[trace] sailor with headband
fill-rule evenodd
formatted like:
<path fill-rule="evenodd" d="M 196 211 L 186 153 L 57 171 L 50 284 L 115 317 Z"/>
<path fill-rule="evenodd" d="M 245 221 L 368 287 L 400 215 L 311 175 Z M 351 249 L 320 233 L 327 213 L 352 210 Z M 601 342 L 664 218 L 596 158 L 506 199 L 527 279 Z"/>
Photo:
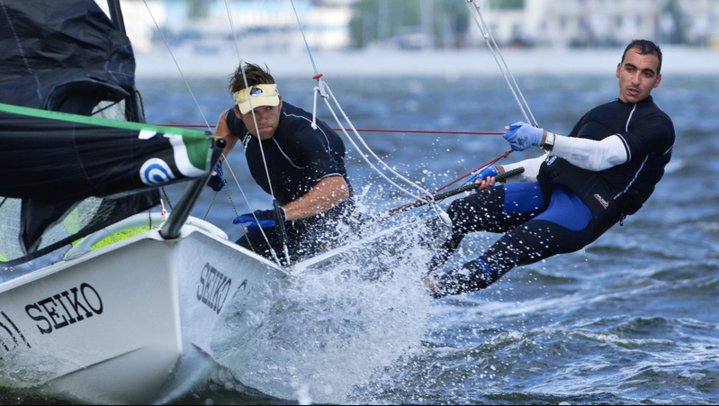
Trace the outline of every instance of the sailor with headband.
<path fill-rule="evenodd" d="M 280 96 L 276 84 L 258 84 L 240 90 L 233 93 L 234 100 L 239 109 L 241 114 L 247 114 L 251 110 L 257 107 L 269 106 L 274 107 L 278 106 L 280 102 Z"/>
<path fill-rule="evenodd" d="M 236 243 L 271 259 L 271 248 L 278 253 L 285 244 L 293 261 L 316 253 L 332 245 L 338 223 L 349 218 L 353 208 L 352 193 L 344 161 L 345 147 L 341 138 L 322 121 L 317 120 L 317 127 L 312 127 L 312 114 L 283 100 L 273 77 L 269 72 L 254 64 L 241 64 L 230 79 L 229 87 L 236 105 L 221 114 L 216 130 L 216 136 L 225 138 L 227 145 L 208 185 L 218 192 L 225 184 L 222 174 L 222 160 L 227 157 L 238 141 L 242 143 L 250 173 L 256 183 L 266 192 L 271 195 L 279 206 L 279 210 L 258 210 L 235 217 L 233 223 L 242 225 L 245 233 Z"/>

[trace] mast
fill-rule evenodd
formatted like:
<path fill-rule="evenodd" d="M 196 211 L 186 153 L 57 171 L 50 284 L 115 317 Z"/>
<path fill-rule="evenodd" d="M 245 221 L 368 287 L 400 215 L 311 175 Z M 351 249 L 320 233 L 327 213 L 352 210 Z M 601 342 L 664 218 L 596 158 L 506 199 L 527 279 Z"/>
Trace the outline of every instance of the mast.
<path fill-rule="evenodd" d="M 139 122 L 146 122 L 145 117 L 144 110 L 141 106 L 140 96 L 138 91 L 134 88 L 132 95 L 126 99 L 126 103 L 125 114 L 128 120 Z M 127 36 L 126 26 L 125 28 L 123 13 L 120 4 L 120 0 L 107 0 L 107 3 L 111 20 L 115 26 L 123 35 Z"/>
<path fill-rule="evenodd" d="M 108 7 L 110 12 L 110 16 L 113 23 L 117 28 L 121 32 L 126 35 L 127 35 L 124 23 L 124 20 L 119 0 L 107 0 Z"/>

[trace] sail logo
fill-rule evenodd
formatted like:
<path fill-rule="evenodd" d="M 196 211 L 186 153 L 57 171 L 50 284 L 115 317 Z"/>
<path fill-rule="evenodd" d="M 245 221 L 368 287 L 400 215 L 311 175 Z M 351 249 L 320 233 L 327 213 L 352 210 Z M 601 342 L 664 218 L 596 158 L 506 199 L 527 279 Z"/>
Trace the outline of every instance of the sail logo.
<path fill-rule="evenodd" d="M 206 305 L 216 313 L 219 314 L 225 303 L 229 294 L 232 282 L 232 279 L 215 268 L 206 262 L 200 274 L 200 279 L 197 286 L 197 300 Z"/>
<path fill-rule="evenodd" d="M 28 348 L 32 348 L 28 341 L 19 329 L 16 324 L 4 311 L 0 311 L 0 360 L 3 359 L 2 353 L 7 354 L 17 349 L 24 344 Z"/>
<path fill-rule="evenodd" d="M 87 283 L 83 283 L 78 287 L 74 287 L 25 306 L 25 310 L 28 316 L 36 322 L 36 326 L 41 334 L 49 334 L 57 330 L 103 313 L 104 309 L 102 299 L 96 289 L 91 285 Z"/>
<path fill-rule="evenodd" d="M 140 169 L 140 178 L 143 183 L 149 186 L 157 186 L 165 184 L 175 179 L 175 176 L 169 166 L 164 160 L 157 158 L 152 158 L 144 162 Z"/>

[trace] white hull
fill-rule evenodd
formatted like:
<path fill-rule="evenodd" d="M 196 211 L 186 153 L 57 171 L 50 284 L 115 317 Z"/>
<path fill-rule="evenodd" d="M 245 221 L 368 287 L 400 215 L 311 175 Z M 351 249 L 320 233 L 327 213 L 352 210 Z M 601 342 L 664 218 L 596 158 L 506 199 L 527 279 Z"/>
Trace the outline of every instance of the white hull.
<path fill-rule="evenodd" d="M 228 241 L 222 232 L 205 222 L 205 228 L 185 224 L 180 238 L 168 241 L 162 239 L 156 231 L 151 231 L 19 277 L 0 285 L 0 360 L 3 384 L 37 388 L 51 394 L 64 394 L 72 398 L 93 403 L 154 403 L 168 401 L 183 395 L 204 378 L 212 365 L 212 334 L 227 304 L 232 302 L 235 310 L 244 303 L 252 307 L 250 298 L 270 289 L 276 291 L 285 283 L 287 274 L 274 264 Z M 203 226 L 202 220 L 192 219 L 191 223 Z"/>
<path fill-rule="evenodd" d="M 93 251 L 85 247 L 116 231 L 147 223 L 147 214 L 140 214 L 88 237 L 65 255 L 66 260 L 0 284 L 0 386 L 30 388 L 51 397 L 66 396 L 70 399 L 93 403 L 165 403 L 185 396 L 196 386 L 206 384 L 210 373 L 221 363 L 228 333 L 234 343 L 231 349 L 234 359 L 246 360 L 254 357 L 255 348 L 245 346 L 273 316 L 272 308 L 292 281 L 289 275 L 305 275 L 307 271 L 321 272 L 336 263 L 362 262 L 358 271 L 372 278 L 378 251 L 403 252 L 410 241 L 403 237 L 403 230 L 417 226 L 409 223 L 386 229 L 296 264 L 288 271 L 228 240 L 226 234 L 209 223 L 190 217 L 183 227 L 179 239 L 165 240 L 153 230 Z M 271 396 L 292 396 L 263 381 L 240 382 Z M 244 361 L 239 361 L 240 381 L 248 371 Z"/>

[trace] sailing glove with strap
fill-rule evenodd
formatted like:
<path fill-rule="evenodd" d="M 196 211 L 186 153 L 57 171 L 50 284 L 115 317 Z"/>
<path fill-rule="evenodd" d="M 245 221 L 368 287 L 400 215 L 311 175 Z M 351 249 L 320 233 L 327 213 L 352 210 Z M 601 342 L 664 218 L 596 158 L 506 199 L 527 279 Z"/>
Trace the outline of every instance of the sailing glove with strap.
<path fill-rule="evenodd" d="M 220 192 L 226 183 L 226 181 L 223 176 L 222 162 L 217 162 L 215 166 L 214 170 L 207 183 L 210 188 L 216 192 Z"/>
<path fill-rule="evenodd" d="M 476 181 L 484 180 L 488 177 L 496 177 L 499 173 L 495 166 L 488 166 L 473 174 L 465 184 L 472 184 L 478 182 Z"/>
<path fill-rule="evenodd" d="M 533 146 L 541 146 L 544 130 L 541 128 L 534 127 L 524 122 L 516 122 L 510 125 L 508 132 L 507 130 L 503 136 L 506 141 L 507 139 L 513 151 L 523 151 Z"/>
<path fill-rule="evenodd" d="M 253 232 L 257 227 L 268 228 L 273 228 L 277 226 L 278 220 L 275 214 L 275 210 L 257 210 L 252 213 L 246 213 L 236 217 L 233 221 L 234 224 L 241 224 L 246 227 L 248 232 Z M 279 220 L 284 223 L 286 218 L 284 210 L 281 207 L 278 211 L 280 219 Z"/>

